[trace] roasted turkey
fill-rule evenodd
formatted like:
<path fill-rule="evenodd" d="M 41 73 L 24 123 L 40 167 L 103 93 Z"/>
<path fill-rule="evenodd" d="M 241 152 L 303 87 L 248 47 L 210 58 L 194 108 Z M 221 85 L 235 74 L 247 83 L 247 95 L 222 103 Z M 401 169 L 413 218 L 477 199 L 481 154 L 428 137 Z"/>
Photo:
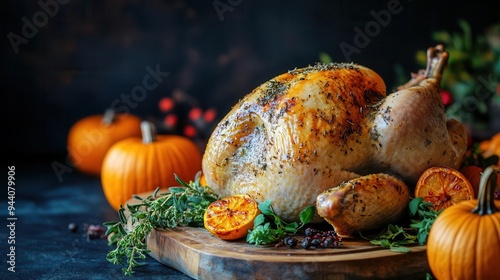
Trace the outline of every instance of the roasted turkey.
<path fill-rule="evenodd" d="M 384 81 L 377 73 L 366 67 L 351 63 L 319 64 L 289 71 L 263 83 L 239 101 L 215 128 L 209 139 L 203 156 L 202 169 L 208 185 L 221 196 L 245 193 L 252 195 L 258 202 L 270 198 L 274 211 L 285 220 L 299 220 L 299 214 L 306 206 L 315 205 L 326 220 L 334 210 L 326 207 L 344 207 L 337 203 L 317 202 L 318 195 L 345 182 L 369 175 L 368 184 L 375 178 L 386 179 L 378 173 L 390 174 L 391 180 L 399 180 L 411 189 L 423 171 L 429 167 L 438 165 L 459 168 L 466 150 L 466 132 L 463 125 L 455 120 L 446 118 L 439 85 L 448 56 L 441 46 L 429 49 L 427 70 L 414 75 L 410 81 L 396 92 L 387 95 Z M 375 204 L 371 209 L 381 206 L 382 202 L 374 200 L 365 202 Z M 386 222 L 388 217 L 377 217 L 381 221 Z"/>

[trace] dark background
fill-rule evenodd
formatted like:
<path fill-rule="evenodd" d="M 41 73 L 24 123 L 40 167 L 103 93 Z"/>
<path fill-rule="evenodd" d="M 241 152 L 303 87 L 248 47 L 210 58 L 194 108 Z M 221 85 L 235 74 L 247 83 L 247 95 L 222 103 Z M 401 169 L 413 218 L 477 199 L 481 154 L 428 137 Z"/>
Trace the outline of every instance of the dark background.
<path fill-rule="evenodd" d="M 355 26 L 362 28 L 374 19 L 370 12 L 385 10 L 390 1 L 348 0 L 334 1 L 230 1 L 104 0 L 74 0 L 58 5 L 59 11 L 25 43 L 20 44 L 17 54 L 7 36 L 11 32 L 22 36 L 23 16 L 33 23 L 33 15 L 42 9 L 36 1 L 2 1 L 2 53 L 1 68 L 3 145 L 2 157 L 7 156 L 10 165 L 23 160 L 38 160 L 64 157 L 66 153 L 66 136 L 71 125 L 85 116 L 101 113 L 123 94 L 130 94 L 133 87 L 142 84 L 146 65 L 170 74 L 135 107 L 129 111 L 142 117 L 161 121 L 165 114 L 157 107 L 160 98 L 177 96 L 174 92 L 182 92 L 189 106 L 198 106 L 203 110 L 216 108 L 220 119 L 244 95 L 263 82 L 288 70 L 318 62 L 320 52 L 326 52 L 337 62 L 347 61 L 340 48 L 342 41 L 354 46 Z M 381 29 L 359 53 L 351 56 L 352 61 L 372 68 L 384 78 L 389 89 L 397 83 L 394 68 L 399 63 L 408 73 L 419 70 L 415 60 L 415 53 L 435 44 L 430 33 L 439 30 L 459 31 L 458 18 L 467 19 L 475 33 L 480 33 L 490 24 L 498 20 L 497 8 L 490 5 L 491 1 L 464 1 L 460 2 L 401 0 L 402 12 L 392 15 L 389 24 Z M 214 3 L 237 4 L 219 17 Z M 180 106 L 179 117 L 185 117 L 186 113 Z"/>
<path fill-rule="evenodd" d="M 6 222 L 8 202 L 15 201 L 16 225 L 16 258 L 18 272 L 14 275 L 6 270 L 7 247 L 2 245 L 0 279 L 131 279 L 122 275 L 120 266 L 114 266 L 104 259 L 111 248 L 105 239 L 89 240 L 84 235 L 84 225 L 101 225 L 106 221 L 117 220 L 117 213 L 106 202 L 99 178 L 64 169 L 64 177 L 53 169 L 53 163 L 66 164 L 66 139 L 69 129 L 76 121 L 93 114 L 100 114 L 123 95 L 130 95 L 133 88 L 142 84 L 148 66 L 170 74 L 129 112 L 160 123 L 164 117 L 175 112 L 179 117 L 180 123 L 174 132 L 182 133 L 182 122 L 188 119 L 188 109 L 199 106 L 202 110 L 217 109 L 217 119 L 221 119 L 237 101 L 261 83 L 291 69 L 316 63 L 321 52 L 329 53 L 333 61 L 346 62 L 340 44 L 354 45 L 355 27 L 363 28 L 374 19 L 371 13 L 387 9 L 388 3 L 396 1 L 346 0 L 301 1 L 225 0 L 185 1 L 151 0 L 59 0 L 58 11 L 24 43 L 20 44 L 17 54 L 9 40 L 9 34 L 21 36 L 25 18 L 29 22 L 43 10 L 39 4 L 58 0 L 4 0 L 0 9 L 2 44 L 0 71 L 2 127 L 0 160 L 15 168 L 16 197 L 0 195 L 0 219 Z M 465 4 L 448 4 L 444 1 L 416 0 L 400 0 L 402 12 L 392 15 L 389 23 L 359 52 L 351 56 L 352 61 L 372 68 L 384 78 L 389 89 L 398 84 L 395 68 L 398 64 L 408 75 L 418 70 L 415 53 L 438 43 L 432 40 L 431 33 L 438 30 L 459 31 L 458 19 L 463 18 L 470 23 L 475 34 L 482 33 L 485 27 L 498 20 L 497 5 L 492 6 L 490 1 L 470 1 Z M 133 279 L 189 279 L 186 275 L 162 265 L 148 257 Z M 178 101 L 172 112 L 161 111 L 158 103 L 163 98 L 172 98 Z M 219 17 L 213 3 L 238 3 Z M 2 244 L 6 244 L 8 232 L 4 222 L 0 237 Z M 69 232 L 68 223 L 79 225 L 79 232 Z M 203 132 L 209 133 L 214 120 Z"/>

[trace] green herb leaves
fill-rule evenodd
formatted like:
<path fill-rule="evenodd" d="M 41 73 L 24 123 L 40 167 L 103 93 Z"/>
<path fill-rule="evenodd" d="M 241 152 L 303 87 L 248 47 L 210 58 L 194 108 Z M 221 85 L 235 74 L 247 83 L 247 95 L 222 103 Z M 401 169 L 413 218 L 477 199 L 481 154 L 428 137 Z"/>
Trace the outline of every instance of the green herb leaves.
<path fill-rule="evenodd" d="M 142 198 L 138 196 L 134 196 L 140 203 L 132 205 L 127 205 L 129 216 L 127 217 L 123 207 L 118 211 L 119 221 L 109 222 L 103 223 L 107 228 L 106 236 L 108 234 L 110 245 L 116 244 L 116 248 L 107 254 L 107 260 L 114 264 L 118 264 L 123 265 L 125 260 L 126 263 L 123 271 L 125 275 L 132 275 L 134 266 L 135 267 L 141 264 L 137 260 L 144 260 L 149 251 L 145 243 L 147 235 L 155 228 L 173 228 L 179 226 L 203 226 L 203 216 L 210 203 L 217 200 L 218 196 L 208 187 L 200 186 L 199 181 L 201 173 L 197 173 L 195 181 L 188 184 L 180 179 L 175 174 L 175 179 L 181 185 L 178 187 L 171 187 L 168 192 L 160 194 L 158 187 L 154 193 L 146 198 Z"/>
<path fill-rule="evenodd" d="M 396 225 L 390 224 L 382 234 L 378 236 L 378 238 L 369 242 L 373 244 L 381 246 L 381 247 L 390 249 L 392 251 L 403 253 L 409 252 L 411 250 L 403 245 L 415 243 L 416 236 L 410 234 L 405 231 L 404 228 Z"/>
<path fill-rule="evenodd" d="M 428 234 L 432 225 L 437 217 L 440 213 L 431 209 L 432 204 L 428 202 L 424 202 L 422 198 L 418 198 L 414 198 L 409 204 L 409 210 L 412 218 L 411 221 L 410 228 L 405 228 L 401 226 L 391 224 L 380 234 L 374 239 L 370 240 L 370 244 L 378 245 L 396 252 L 405 253 L 411 250 L 404 245 L 418 243 L 421 245 L 425 245 L 427 240 Z"/>
<path fill-rule="evenodd" d="M 480 143 L 476 142 L 475 141 L 470 149 L 470 151 L 471 151 L 469 155 L 465 157 L 462 167 L 473 165 L 478 166 L 484 168 L 486 168 L 491 165 L 496 165 L 498 162 L 499 158 L 498 156 L 494 154 L 485 158 L 482 154 L 483 151 L 479 148 Z"/>
<path fill-rule="evenodd" d="M 307 206 L 300 214 L 300 223 L 296 222 L 288 223 L 284 221 L 276 214 L 272 208 L 271 202 L 270 200 L 266 200 L 261 203 L 258 206 L 261 213 L 255 218 L 253 230 L 250 230 L 247 236 L 246 241 L 251 244 L 261 245 L 268 244 L 275 242 L 283 238 L 288 234 L 296 234 L 298 230 L 311 221 L 314 216 L 316 209 L 314 206 Z"/>
<path fill-rule="evenodd" d="M 418 230 L 417 237 L 418 241 L 420 245 L 426 245 L 428 235 L 432 225 L 438 216 L 443 210 L 437 211 L 431 209 L 432 204 L 428 202 L 424 202 L 422 198 L 420 197 L 412 200 L 409 205 L 410 215 L 419 217 L 416 219 L 412 219 L 412 224 L 411 222 L 410 227 Z"/>

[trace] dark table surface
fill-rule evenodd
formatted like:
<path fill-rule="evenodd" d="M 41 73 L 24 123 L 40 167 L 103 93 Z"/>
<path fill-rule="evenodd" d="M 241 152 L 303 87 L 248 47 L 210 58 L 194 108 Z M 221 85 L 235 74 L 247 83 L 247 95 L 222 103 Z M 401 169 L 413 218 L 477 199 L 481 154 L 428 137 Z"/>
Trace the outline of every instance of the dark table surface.
<path fill-rule="evenodd" d="M 3 226 L 0 235 L 2 263 L 0 273 L 0 279 L 192 279 L 184 274 L 159 263 L 148 256 L 144 266 L 137 268 L 133 278 L 124 276 L 120 266 L 112 264 L 106 260 L 106 255 L 112 248 L 106 239 L 89 239 L 84 229 L 90 225 L 102 225 L 103 222 L 117 220 L 117 213 L 108 204 L 103 194 L 99 178 L 82 174 L 75 170 L 58 175 L 53 168 L 54 161 L 65 165 L 64 159 L 17 164 L 4 165 L 4 182 L 8 181 L 8 166 L 15 166 L 15 196 L 13 205 L 15 209 L 12 216 L 9 216 L 8 183 L 2 190 L 0 215 Z M 15 246 L 15 272 L 9 271 L 11 255 L 11 246 Z M 78 226 L 78 231 L 73 232 L 68 229 L 70 222 Z"/>

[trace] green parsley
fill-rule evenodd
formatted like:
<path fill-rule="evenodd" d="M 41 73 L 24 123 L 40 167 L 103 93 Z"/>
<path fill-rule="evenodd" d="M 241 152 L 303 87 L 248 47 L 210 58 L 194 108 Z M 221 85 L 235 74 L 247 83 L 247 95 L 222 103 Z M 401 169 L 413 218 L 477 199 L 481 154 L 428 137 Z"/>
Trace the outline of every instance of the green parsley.
<path fill-rule="evenodd" d="M 412 200 L 409 205 L 410 215 L 419 217 L 416 219 L 412 219 L 412 224 L 411 222 L 410 227 L 418 231 L 416 236 L 420 245 L 426 245 L 428 235 L 433 224 L 438 216 L 443 210 L 436 211 L 430 208 L 433 206 L 430 202 L 425 202 L 421 196 Z"/>
<path fill-rule="evenodd" d="M 418 242 L 421 246 L 426 244 L 428 235 L 432 225 L 442 210 L 440 211 L 436 211 L 430 208 L 433 204 L 423 201 L 422 197 L 411 199 L 409 206 L 409 211 L 412 218 L 410 224 L 410 228 L 405 228 L 401 226 L 390 224 L 384 229 L 384 231 L 375 238 L 369 241 L 372 244 L 377 245 L 395 252 L 406 253 L 410 251 L 410 249 L 404 245 L 414 244 Z M 367 239 L 369 238 L 363 237 L 363 238 Z"/>
<path fill-rule="evenodd" d="M 259 210 L 262 212 L 254 219 L 254 226 L 252 230 L 250 230 L 246 238 L 247 243 L 259 245 L 269 244 L 278 241 L 283 238 L 288 234 L 296 234 L 298 230 L 311 221 L 314 216 L 316 210 L 315 206 L 309 206 L 300 212 L 300 223 L 296 222 L 292 222 L 288 223 L 282 220 L 273 210 L 270 200 L 266 200 L 258 204 Z"/>
<path fill-rule="evenodd" d="M 395 252 L 406 253 L 411 250 L 403 245 L 411 244 L 416 242 L 416 236 L 409 233 L 402 227 L 393 224 L 389 224 L 384 232 L 378 236 L 378 238 L 370 241 L 371 244 L 378 245 L 384 248 L 387 248 Z"/>
<path fill-rule="evenodd" d="M 147 236 L 153 228 L 172 228 L 180 226 L 203 226 L 203 216 L 210 203 L 217 200 L 218 197 L 210 188 L 199 185 L 199 181 L 201 173 L 197 173 L 194 182 L 187 183 L 175 176 L 176 181 L 181 185 L 177 187 L 170 187 L 168 192 L 159 194 L 159 188 L 156 189 L 153 194 L 145 198 L 134 196 L 140 203 L 132 205 L 127 205 L 129 215 L 128 219 L 125 214 L 125 209 L 122 205 L 118 211 L 119 221 L 107 222 L 103 225 L 107 227 L 106 235 L 109 235 L 109 244 L 112 245 L 116 244 L 116 248 L 107 254 L 107 260 L 116 265 L 125 265 L 122 269 L 125 275 L 132 275 L 134 267 L 141 265 L 138 260 L 144 260 L 148 251 L 145 241 Z"/>

